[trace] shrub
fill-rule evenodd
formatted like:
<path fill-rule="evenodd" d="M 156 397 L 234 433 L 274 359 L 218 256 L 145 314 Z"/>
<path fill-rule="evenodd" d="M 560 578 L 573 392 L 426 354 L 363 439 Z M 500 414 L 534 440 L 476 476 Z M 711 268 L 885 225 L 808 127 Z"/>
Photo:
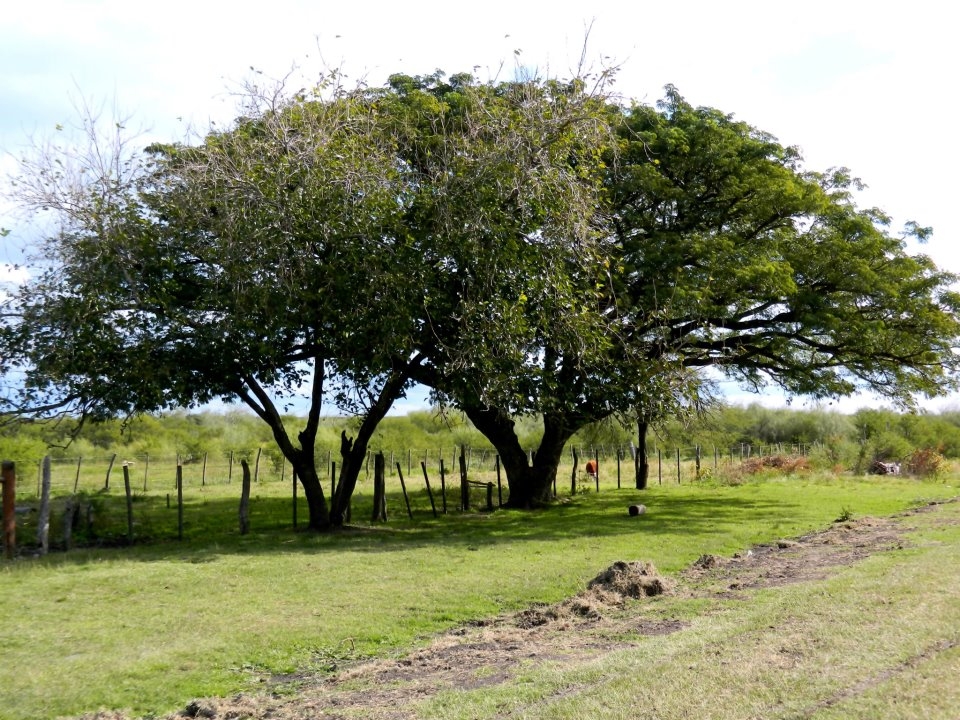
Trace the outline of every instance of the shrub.
<path fill-rule="evenodd" d="M 945 460 L 943 455 L 933 448 L 922 448 L 914 451 L 909 457 L 906 464 L 908 473 L 915 476 L 922 477 L 938 477 L 944 468 Z"/>

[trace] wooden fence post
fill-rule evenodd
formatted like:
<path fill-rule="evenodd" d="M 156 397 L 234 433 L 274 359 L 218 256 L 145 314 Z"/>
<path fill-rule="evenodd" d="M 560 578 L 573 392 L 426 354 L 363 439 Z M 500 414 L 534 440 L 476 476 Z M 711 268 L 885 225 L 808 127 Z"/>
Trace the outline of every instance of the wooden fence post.
<path fill-rule="evenodd" d="M 379 452 L 375 455 L 374 462 L 374 498 L 371 522 L 383 521 L 387 521 L 386 510 L 385 485 L 385 457 L 383 452 Z"/>
<path fill-rule="evenodd" d="M 467 466 L 465 447 L 461 445 L 460 451 L 459 462 L 461 486 L 461 510 L 468 511 L 470 506 L 469 487 L 468 483 Z"/>
<path fill-rule="evenodd" d="M 80 471 L 82 459 L 82 456 L 78 457 L 77 464 L 75 479 L 74 488 L 73 492 L 75 495 L 78 491 L 78 487 L 80 475 Z"/>
<path fill-rule="evenodd" d="M 117 455 L 114 453 L 111 458 L 109 462 L 108 467 L 106 474 L 105 483 L 104 489 L 109 489 L 109 484 L 111 472 Z"/>
<path fill-rule="evenodd" d="M 573 446 L 572 450 L 573 462 L 573 466 L 571 476 L 571 495 L 576 495 L 576 487 L 577 471 L 579 459 L 577 448 Z"/>
<path fill-rule="evenodd" d="M 677 465 L 677 475 L 678 485 L 681 484 L 681 452 L 679 446 L 676 451 Z"/>
<path fill-rule="evenodd" d="M 242 481 L 241 498 L 239 508 L 239 524 L 240 534 L 245 536 L 249 531 L 249 501 L 251 481 L 251 477 L 249 465 L 245 459 L 241 459 Z"/>
<path fill-rule="evenodd" d="M 126 504 L 127 524 L 127 544 L 132 546 L 134 537 L 133 532 L 133 508 L 129 469 L 129 462 L 123 462 L 122 466 L 124 481 L 124 488 Z"/>
<path fill-rule="evenodd" d="M 149 454 L 145 452 L 144 482 L 143 489 L 144 492 L 147 492 L 148 475 L 149 465 Z"/>
<path fill-rule="evenodd" d="M 427 491 L 433 514 L 436 519 L 437 516 L 437 512 L 428 476 L 426 457 L 421 463 L 421 465 Z"/>
<path fill-rule="evenodd" d="M 232 471 L 234 460 L 234 452 L 232 449 L 229 454 L 228 467 L 228 484 L 232 482 Z"/>
<path fill-rule="evenodd" d="M 50 457 L 48 455 L 43 458 L 41 466 L 42 483 L 41 487 L 37 534 L 37 543 L 40 549 L 40 555 L 46 555 L 49 548 L 49 529 L 51 472 Z"/>
<path fill-rule="evenodd" d="M 296 529 L 298 524 L 297 511 L 297 488 L 298 480 L 296 468 L 292 468 L 292 516 L 294 529 Z"/>
<path fill-rule="evenodd" d="M 178 508 L 178 540 L 182 541 L 183 537 L 183 479 L 182 464 L 180 463 L 178 457 L 178 463 L 176 469 L 177 506 Z"/>
<path fill-rule="evenodd" d="M 445 515 L 448 512 L 447 507 L 445 478 L 445 467 L 441 450 L 439 464 L 441 484 L 441 488 L 442 510 Z"/>
<path fill-rule="evenodd" d="M 258 448 L 258 450 L 256 458 L 253 479 L 254 484 L 259 482 L 259 469 L 260 461 L 262 453 L 262 448 Z"/>
<path fill-rule="evenodd" d="M 657 450 L 658 472 L 658 485 L 662 485 L 662 451 L 658 446 Z"/>
<path fill-rule="evenodd" d="M 396 462 L 396 466 L 401 486 L 402 492 L 408 512 L 408 516 L 411 521 L 413 518 L 412 511 L 410 505 L 400 462 Z"/>
<path fill-rule="evenodd" d="M 594 459 L 596 464 L 595 485 L 596 492 L 599 493 L 599 476 L 600 458 L 599 451 L 595 447 L 594 452 Z"/>
<path fill-rule="evenodd" d="M 202 465 L 201 482 L 201 486 L 205 488 L 205 482 L 207 462 L 208 453 L 204 451 Z"/>
<path fill-rule="evenodd" d="M 501 469 L 500 457 L 497 453 L 495 460 L 498 494 L 498 507 L 503 507 L 502 494 Z M 554 481 L 554 497 L 556 497 L 556 487 Z"/>
<path fill-rule="evenodd" d="M 16 543 L 16 523 L 15 516 L 16 476 L 15 463 L 11 461 L 2 461 L 2 472 L 3 529 L 6 559 L 14 558 Z"/>

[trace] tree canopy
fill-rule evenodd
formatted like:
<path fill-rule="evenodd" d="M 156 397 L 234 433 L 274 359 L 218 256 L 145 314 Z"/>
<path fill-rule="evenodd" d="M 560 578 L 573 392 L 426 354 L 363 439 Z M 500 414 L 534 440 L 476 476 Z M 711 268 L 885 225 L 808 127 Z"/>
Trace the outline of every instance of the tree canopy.
<path fill-rule="evenodd" d="M 539 82 L 481 83 L 461 74 L 447 80 L 439 73 L 424 77 L 393 76 L 385 87 L 345 90 L 333 75 L 310 94 L 250 91 L 242 114 L 228 129 L 212 130 L 195 143 L 156 144 L 139 153 L 96 166 L 103 145 L 92 130 L 79 167 L 66 166 L 58 154 L 28 160 L 18 184 L 18 199 L 28 207 L 53 211 L 61 226 L 44 240 L 43 272 L 8 299 L 2 341 L 7 368 L 23 378 L 8 409 L 29 412 L 77 412 L 99 418 L 201 403 L 217 398 L 242 401 L 267 423 L 305 488 L 315 529 L 343 523 L 370 435 L 426 358 L 448 370 L 465 367 L 491 378 L 494 368 L 528 361 L 529 316 L 574 307 L 577 300 L 565 275 L 593 245 L 588 218 L 599 177 L 586 169 L 599 163 L 604 99 L 586 92 L 582 83 Z M 362 417 L 356 438 L 342 437 L 340 477 L 329 503 L 318 480 L 314 444 L 323 400 L 331 397 L 339 407 Z M 294 439 L 283 425 L 280 406 L 302 391 L 310 398 L 306 423 Z M 582 310 L 564 314 L 566 334 L 580 342 L 592 332 Z"/>

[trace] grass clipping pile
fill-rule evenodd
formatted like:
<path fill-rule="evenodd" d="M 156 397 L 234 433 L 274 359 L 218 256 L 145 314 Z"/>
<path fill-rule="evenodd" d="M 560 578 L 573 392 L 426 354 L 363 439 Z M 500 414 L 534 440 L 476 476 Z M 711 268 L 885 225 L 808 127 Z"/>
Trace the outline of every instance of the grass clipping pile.
<path fill-rule="evenodd" d="M 554 605 L 537 605 L 516 613 L 477 621 L 435 637 L 429 645 L 398 658 L 373 660 L 339 668 L 331 675 L 263 676 L 264 691 L 230 698 L 194 700 L 168 720 L 186 718 L 296 720 L 302 718 L 359 716 L 380 720 L 416 717 L 419 702 L 447 689 L 466 690 L 492 686 L 509 681 L 521 665 L 550 662 L 582 662 L 636 643 L 640 636 L 664 635 L 684 630 L 688 623 L 649 612 L 649 605 L 635 600 L 667 594 L 682 597 L 732 598 L 749 599 L 746 591 L 828 576 L 830 568 L 852 563 L 874 553 L 901 547 L 903 525 L 893 518 L 866 518 L 837 523 L 823 531 L 798 538 L 756 546 L 728 559 L 706 554 L 673 580 L 661 576 L 650 562 L 616 562 L 594 578 L 583 592 Z M 112 711 L 83 716 L 84 720 L 125 720 L 126 716 Z M 912 513 L 933 509 L 925 506 Z"/>

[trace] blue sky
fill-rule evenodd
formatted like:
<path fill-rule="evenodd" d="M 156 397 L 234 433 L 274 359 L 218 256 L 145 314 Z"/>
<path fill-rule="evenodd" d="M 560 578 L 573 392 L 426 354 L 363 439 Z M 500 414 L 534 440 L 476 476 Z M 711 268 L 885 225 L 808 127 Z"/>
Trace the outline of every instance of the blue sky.
<path fill-rule="evenodd" d="M 604 62 L 621 64 L 616 89 L 625 97 L 653 103 L 666 83 L 675 84 L 690 103 L 719 107 L 801 149 L 810 169 L 845 165 L 868 184 L 860 204 L 880 206 L 893 216 L 896 228 L 909 219 L 934 227 L 934 238 L 921 249 L 945 268 L 960 273 L 960 223 L 954 209 L 952 176 L 960 165 L 960 151 L 953 137 L 959 109 L 955 77 L 960 65 L 953 13 L 947 3 L 916 0 L 908 3 L 811 0 L 803 3 L 717 1 L 633 2 L 598 0 L 589 3 L 492 1 L 477 5 L 444 2 L 362 3 L 284 0 L 263 3 L 170 0 L 162 4 L 108 0 L 37 0 L 6 4 L 0 26 L 0 179 L 13 169 L 12 159 L 30 135 L 45 136 L 77 117 L 73 107 L 80 100 L 116 106 L 156 138 L 179 138 L 190 123 L 201 128 L 233 118 L 234 91 L 253 67 L 272 77 L 283 77 L 293 69 L 310 79 L 322 65 L 343 67 L 349 76 L 379 84 L 392 72 L 472 71 L 480 77 L 512 75 L 515 61 L 553 75 L 568 75 L 580 58 L 587 26 L 591 26 L 585 58 L 596 67 Z M 13 229 L 10 237 L 0 240 L 0 261 L 20 261 L 31 231 L 0 207 L 0 226 Z M 728 395 L 739 402 L 755 399 L 728 387 Z M 871 403 L 870 398 L 856 398 L 840 407 Z M 11 275 L 0 265 L 0 281 Z"/>

